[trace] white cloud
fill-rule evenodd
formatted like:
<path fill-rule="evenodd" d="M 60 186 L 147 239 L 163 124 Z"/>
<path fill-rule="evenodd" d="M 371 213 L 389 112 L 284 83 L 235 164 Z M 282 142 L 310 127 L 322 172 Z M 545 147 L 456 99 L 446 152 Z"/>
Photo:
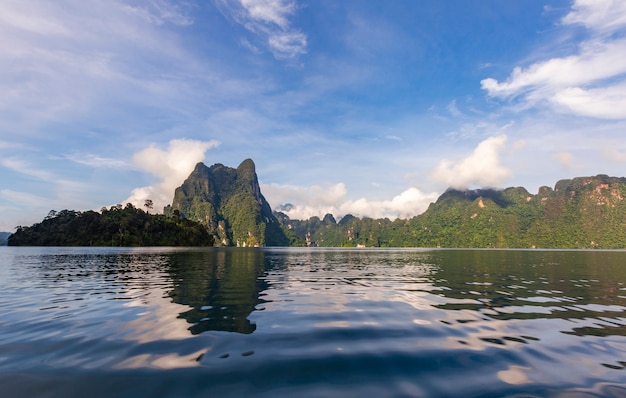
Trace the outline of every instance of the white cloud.
<path fill-rule="evenodd" d="M 585 89 L 578 87 L 567 88 L 555 94 L 550 100 L 556 104 L 566 107 L 574 113 L 581 115 L 610 119 L 621 119 L 626 117 L 626 82 L 614 85 L 614 86 L 591 89 Z M 622 55 L 626 58 L 626 52 Z"/>
<path fill-rule="evenodd" d="M 16 226 L 21 225 L 30 225 L 35 221 L 39 222 L 44 215 L 52 208 L 57 208 L 64 205 L 57 199 L 37 195 L 27 192 L 18 191 L 10 189 L 0 189 L 0 231 L 13 231 Z M 26 206 L 29 211 L 23 211 Z"/>
<path fill-rule="evenodd" d="M 75 198 L 89 188 L 89 184 L 81 182 L 65 179 L 49 170 L 34 166 L 29 161 L 16 157 L 7 157 L 5 158 L 0 158 L 0 166 L 12 171 L 34 179 L 41 183 L 51 186 L 48 190 L 48 197 L 50 198 L 54 196 L 71 198 L 72 203 L 78 202 Z"/>
<path fill-rule="evenodd" d="M 0 91 L 4 92 L 0 100 L 0 112 L 12 117 L 0 119 L 0 130 L 11 131 L 22 138 L 28 134 L 41 133 L 49 122 L 77 124 L 86 120 L 103 124 L 124 123 L 124 115 L 132 114 L 137 119 L 137 107 L 148 109 L 154 107 L 179 110 L 180 98 L 189 93 L 180 76 L 200 76 L 195 55 L 185 52 L 186 46 L 176 34 L 178 30 L 154 26 L 167 23 L 186 26 L 190 21 L 180 2 L 161 0 L 124 2 L 116 1 L 102 1 L 60 0 L 53 2 L 33 0 L 0 2 Z M 203 79 L 209 79 L 211 68 L 206 65 L 203 69 Z"/>
<path fill-rule="evenodd" d="M 594 41 L 583 43 L 579 54 L 561 58 L 555 58 L 534 64 L 525 69 L 516 67 L 508 79 L 502 83 L 490 78 L 485 79 L 481 82 L 483 89 L 487 90 L 488 94 L 495 97 L 506 97 L 521 94 L 536 94 L 540 96 L 545 92 L 552 92 L 578 85 L 591 83 L 620 75 L 626 72 L 626 57 L 623 56 L 626 50 L 626 40 L 618 40 L 611 42 Z"/>
<path fill-rule="evenodd" d="M 263 184 L 262 188 L 264 195 L 275 208 L 288 203 L 292 205 L 287 209 L 282 211 L 293 219 L 307 219 L 314 216 L 322 218 L 326 214 L 333 214 L 337 219 L 349 214 L 360 217 L 385 218 L 409 218 L 422 213 L 438 197 L 437 193 L 424 193 L 413 187 L 388 200 L 370 200 L 363 198 L 356 200 L 348 200 L 348 192 L 343 182 L 332 185 L 317 185 L 306 187 L 287 186 L 274 184 Z"/>
<path fill-rule="evenodd" d="M 127 162 L 119 159 L 109 158 L 87 153 L 74 153 L 63 156 L 66 159 L 82 165 L 97 168 L 123 168 L 128 167 Z"/>
<path fill-rule="evenodd" d="M 456 101 L 456 100 L 457 99 L 453 100 L 447 105 L 447 109 L 450 114 L 454 117 L 458 117 L 456 118 L 463 116 L 459 109 L 458 108 Z"/>
<path fill-rule="evenodd" d="M 170 140 L 168 150 L 163 150 L 153 145 L 136 153 L 133 157 L 134 163 L 143 170 L 160 179 L 158 183 L 149 186 L 137 188 L 133 190 L 130 197 L 124 200 L 142 209 L 146 199 L 152 199 L 156 211 L 171 203 L 175 190 L 189 175 L 197 163 L 204 160 L 206 151 L 219 145 L 219 141 L 201 141 L 185 139 Z"/>
<path fill-rule="evenodd" d="M 56 180 L 55 176 L 48 171 L 34 167 L 28 162 L 23 160 L 16 157 L 10 157 L 6 158 L 0 159 L 0 165 L 15 172 L 16 172 L 44 181 L 52 181 Z"/>
<path fill-rule="evenodd" d="M 612 32 L 626 26 L 626 3 L 622 0 L 577 0 L 572 7 L 572 11 L 565 16 L 562 21 L 565 24 L 581 24 L 591 30 L 602 32 Z"/>
<path fill-rule="evenodd" d="M 574 162 L 574 157 L 571 153 L 567 152 L 559 152 L 555 154 L 554 153 L 553 158 L 557 160 L 564 168 L 569 169 L 573 166 Z"/>
<path fill-rule="evenodd" d="M 622 163 L 626 162 L 626 152 L 621 152 L 614 148 L 609 148 L 604 151 L 606 157 L 607 157 L 611 160 L 618 163 Z"/>
<path fill-rule="evenodd" d="M 278 58 L 293 58 L 299 55 L 306 53 L 305 49 L 306 47 L 307 39 L 305 34 L 298 32 L 285 32 L 287 33 L 274 34 L 269 37 L 268 42 L 274 55 Z"/>
<path fill-rule="evenodd" d="M 20 175 L 19 181 L 29 181 L 40 187 L 36 193 L 23 191 L 16 187 L 0 189 L 0 230 L 10 230 L 17 225 L 29 225 L 36 221 L 40 221 L 43 216 L 51 209 L 83 209 L 89 205 L 84 201 L 85 194 L 94 188 L 87 183 L 74 181 L 63 178 L 48 169 L 34 166 L 29 161 L 14 157 L 0 158 L 0 166 Z M 9 175 L 7 186 L 14 184 Z"/>
<path fill-rule="evenodd" d="M 387 217 L 391 219 L 400 218 L 410 218 L 424 212 L 430 203 L 434 202 L 438 198 L 439 194 L 434 192 L 430 193 L 424 193 L 415 187 L 411 187 L 389 200 L 376 201 L 372 201 L 365 199 L 360 199 L 356 201 L 350 201 L 346 202 L 340 206 L 340 210 L 345 214 L 351 214 L 359 216 L 367 216 L 375 218 L 382 218 Z"/>
<path fill-rule="evenodd" d="M 290 0 L 241 0 L 240 3 L 247 12 L 250 19 L 267 23 L 275 24 L 284 29 L 288 28 L 289 24 L 287 17 L 295 11 L 295 2 Z"/>
<path fill-rule="evenodd" d="M 287 203 L 295 204 L 298 203 L 315 204 L 316 207 L 324 208 L 331 207 L 338 203 L 344 201 L 348 193 L 344 183 L 338 183 L 336 184 L 315 185 L 306 187 L 289 185 L 267 184 L 262 184 L 263 195 L 267 198 L 269 203 L 275 207 Z"/>
<path fill-rule="evenodd" d="M 307 36 L 291 26 L 289 19 L 296 11 L 297 7 L 295 0 L 243 0 L 237 1 L 215 0 L 224 14 L 232 18 L 251 32 L 263 39 L 270 50 L 277 59 L 293 59 L 300 55 L 305 54 L 307 45 Z M 250 43 L 245 41 L 247 47 L 257 49 Z"/>
<path fill-rule="evenodd" d="M 432 178 L 436 181 L 442 182 L 453 188 L 461 189 L 476 185 L 483 187 L 499 188 L 503 186 L 504 181 L 511 176 L 510 170 L 500 164 L 500 151 L 504 148 L 507 138 L 505 134 L 500 135 L 488 138 L 480 143 L 469 156 L 456 162 L 445 159 L 441 160 L 433 173 Z"/>
<path fill-rule="evenodd" d="M 557 110 L 578 115 L 609 119 L 626 119 L 626 93 L 624 79 L 626 79 L 626 40 L 622 36 L 613 34 L 626 27 L 626 3 L 622 1 L 599 1 L 579 0 L 574 3 L 571 12 L 562 19 L 563 25 L 580 24 L 587 28 L 592 36 L 580 43 L 577 53 L 562 57 L 553 58 L 535 63 L 526 67 L 516 67 L 508 78 L 501 82 L 493 78 L 487 78 L 481 81 L 482 88 L 492 97 L 505 98 L 520 98 L 525 106 L 540 106 L 547 103 Z"/>
<path fill-rule="evenodd" d="M 180 26 L 187 26 L 193 24 L 194 20 L 190 15 L 187 9 L 189 6 L 184 2 L 175 3 L 165 0 L 142 0 L 137 6 L 125 5 L 123 7 L 128 13 L 139 16 L 148 22 L 157 25 L 161 25 L 167 22 Z"/>
<path fill-rule="evenodd" d="M 10 189 L 2 189 L 0 192 L 0 197 L 10 203 L 15 204 L 25 205 L 29 207 L 34 208 L 40 209 L 44 207 L 50 207 L 50 198 L 36 195 L 30 193 L 24 192 L 15 191 Z"/>

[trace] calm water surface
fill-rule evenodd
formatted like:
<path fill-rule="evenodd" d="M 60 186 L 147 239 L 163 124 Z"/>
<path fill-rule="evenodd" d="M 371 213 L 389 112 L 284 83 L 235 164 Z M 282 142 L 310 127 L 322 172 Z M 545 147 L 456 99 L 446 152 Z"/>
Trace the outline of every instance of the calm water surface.
<path fill-rule="evenodd" d="M 275 396 L 470 397 L 530 396 L 626 397 L 626 252 L 600 251 L 480 250 L 200 249 L 142 248 L 1 248 L 0 255 L 0 388 L 2 397 L 114 396 L 118 397 Z"/>

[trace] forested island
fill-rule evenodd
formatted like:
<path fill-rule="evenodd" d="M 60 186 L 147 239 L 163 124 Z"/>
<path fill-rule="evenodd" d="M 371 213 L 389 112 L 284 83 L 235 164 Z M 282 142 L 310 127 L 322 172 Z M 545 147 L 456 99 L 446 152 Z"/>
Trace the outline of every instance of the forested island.
<path fill-rule="evenodd" d="M 14 234 L 8 237 L 8 245 L 13 246 L 212 246 L 214 242 L 213 237 L 203 225 L 175 214 L 168 216 L 160 214 L 150 214 L 146 211 L 135 207 L 130 203 L 125 206 L 117 205 L 110 208 L 102 208 L 100 212 L 90 211 L 81 212 L 71 210 L 51 211 L 43 221 L 28 227 L 18 226 Z"/>
<path fill-rule="evenodd" d="M 626 179 L 601 175 L 558 181 L 554 188 L 542 186 L 537 194 L 531 194 L 524 188 L 461 190 L 449 189 L 422 214 L 410 219 L 376 219 L 346 215 L 338 221 L 330 214 L 305 220 L 292 220 L 283 212 L 273 212 L 261 192 L 253 161 L 247 158 L 236 169 L 217 164 L 209 167 L 199 162 L 182 185 L 175 190 L 172 204 L 166 207 L 163 215 L 150 214 L 129 204 L 96 211 L 79 212 L 66 210 L 49 214 L 44 221 L 29 227 L 19 227 L 8 239 L 8 245 L 141 246 L 226 246 L 247 247 L 280 246 L 371 247 L 448 247 L 471 248 L 588 248 L 625 249 L 626 243 Z"/>

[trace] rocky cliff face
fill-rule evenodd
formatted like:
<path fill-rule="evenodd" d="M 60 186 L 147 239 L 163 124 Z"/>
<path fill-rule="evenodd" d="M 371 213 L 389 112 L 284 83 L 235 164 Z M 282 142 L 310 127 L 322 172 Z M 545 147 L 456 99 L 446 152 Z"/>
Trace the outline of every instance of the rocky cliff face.
<path fill-rule="evenodd" d="M 275 246 L 285 246 L 289 243 L 278 221 L 272 213 L 270 206 L 262 195 L 255 170 L 255 163 L 250 159 L 246 159 L 236 169 L 217 164 L 209 167 L 199 162 L 187 179 L 176 189 L 171 207 L 165 209 L 166 213 L 178 212 L 185 217 L 203 223 L 213 235 L 218 245 L 244 247 Z"/>

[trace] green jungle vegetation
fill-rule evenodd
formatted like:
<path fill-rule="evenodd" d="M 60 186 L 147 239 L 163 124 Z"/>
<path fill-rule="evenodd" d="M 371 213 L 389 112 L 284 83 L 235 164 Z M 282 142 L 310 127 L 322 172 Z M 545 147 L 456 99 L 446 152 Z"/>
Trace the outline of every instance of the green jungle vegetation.
<path fill-rule="evenodd" d="M 501 190 L 448 190 L 422 214 L 407 220 L 360 218 L 347 215 L 338 222 L 329 214 L 323 218 L 313 217 L 307 220 L 292 220 L 283 213 L 274 213 L 282 225 L 298 238 L 296 245 L 335 247 L 426 247 L 491 248 L 587 248 L 622 249 L 626 247 L 626 179 L 599 175 L 558 181 L 554 189 L 542 186 L 537 195 L 532 195 L 525 189 L 520 187 Z"/>
<path fill-rule="evenodd" d="M 250 159 L 246 159 L 235 169 L 219 164 L 208 167 L 202 163 L 198 163 L 193 171 L 180 187 L 176 188 L 172 205 L 165 208 L 164 213 L 169 214 L 174 211 L 178 211 L 185 217 L 203 224 L 214 237 L 218 245 L 244 247 L 275 246 L 288 246 L 297 239 L 292 233 L 286 233 L 272 212 L 271 208 L 261 193 L 255 169 L 255 163 Z"/>
<path fill-rule="evenodd" d="M 93 211 L 78 211 L 68 210 L 56 211 L 52 210 L 44 220 L 29 227 L 19 226 L 16 230 L 8 239 L 8 245 L 13 246 L 212 246 L 214 242 L 213 238 L 201 224 L 179 216 L 177 212 L 169 216 L 158 214 L 151 214 L 128 203 L 125 207 L 118 205 L 108 208 L 102 208 L 100 213 Z"/>

